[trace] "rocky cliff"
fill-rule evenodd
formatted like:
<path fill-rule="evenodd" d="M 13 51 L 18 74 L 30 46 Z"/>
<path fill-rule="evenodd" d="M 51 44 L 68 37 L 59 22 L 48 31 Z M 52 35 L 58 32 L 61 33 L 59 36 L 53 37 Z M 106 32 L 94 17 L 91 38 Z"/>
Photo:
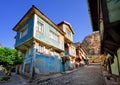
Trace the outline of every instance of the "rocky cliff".
<path fill-rule="evenodd" d="M 88 54 L 95 55 L 100 53 L 100 36 L 99 32 L 93 32 L 93 33 L 85 37 L 83 41 L 82 42 L 83 47 L 85 48 L 88 53 Z"/>

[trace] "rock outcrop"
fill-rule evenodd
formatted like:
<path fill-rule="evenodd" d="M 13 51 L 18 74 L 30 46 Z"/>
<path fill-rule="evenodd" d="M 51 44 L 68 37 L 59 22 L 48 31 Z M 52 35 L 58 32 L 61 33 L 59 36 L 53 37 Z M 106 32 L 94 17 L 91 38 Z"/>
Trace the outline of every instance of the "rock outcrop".
<path fill-rule="evenodd" d="M 86 49 L 87 53 L 91 55 L 95 55 L 100 54 L 100 36 L 99 32 L 93 32 L 93 33 L 85 37 L 82 43 L 83 47 Z"/>

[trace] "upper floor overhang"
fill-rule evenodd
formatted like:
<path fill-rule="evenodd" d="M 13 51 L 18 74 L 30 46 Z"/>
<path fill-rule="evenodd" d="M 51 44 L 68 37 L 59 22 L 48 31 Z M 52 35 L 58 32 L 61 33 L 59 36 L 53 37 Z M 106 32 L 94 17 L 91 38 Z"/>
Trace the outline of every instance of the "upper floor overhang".
<path fill-rule="evenodd" d="M 88 9 L 90 16 L 92 27 L 93 31 L 98 31 L 99 30 L 99 26 L 98 23 L 99 25 L 99 21 L 98 18 L 99 20 L 98 15 L 99 17 L 98 12 L 99 14 L 98 9 L 98 5 L 99 7 L 98 2 L 100 0 L 87 0 L 88 2 Z"/>
<path fill-rule="evenodd" d="M 120 1 L 110 0 L 111 1 L 105 0 L 87 0 L 88 2 L 88 7 L 90 15 L 92 25 L 93 29 L 93 31 L 95 31 L 102 30 L 100 31 L 101 33 L 101 53 L 107 52 L 108 53 L 113 54 L 117 54 L 118 47 L 119 49 L 120 47 L 120 28 L 119 30 L 120 24 L 119 15 L 118 15 L 120 11 L 119 9 L 120 5 L 119 6 Z M 103 25 L 103 26 L 100 27 L 101 24 L 101 20 Z M 112 3 L 112 7 L 111 5 Z M 114 16 L 116 17 L 113 17 Z"/>
<path fill-rule="evenodd" d="M 64 49 L 62 49 L 53 45 L 46 43 L 36 38 L 32 38 L 20 44 L 16 45 L 15 44 L 15 49 L 20 50 L 22 52 L 26 52 L 30 47 L 31 49 L 31 45 L 32 46 L 36 43 L 40 43 L 48 48 L 51 48 L 58 52 L 64 52 Z"/>
<path fill-rule="evenodd" d="M 66 37 L 64 37 L 64 42 L 67 43 L 73 43 L 73 41 Z"/>
<path fill-rule="evenodd" d="M 53 27 L 59 32 L 63 35 L 65 35 L 65 33 L 57 27 L 57 25 L 53 22 L 46 16 L 36 7 L 33 5 L 32 6 L 22 18 L 15 26 L 13 29 L 14 31 L 18 31 L 22 25 L 26 23 L 28 19 L 29 20 L 34 14 L 36 14 L 44 20 Z"/>

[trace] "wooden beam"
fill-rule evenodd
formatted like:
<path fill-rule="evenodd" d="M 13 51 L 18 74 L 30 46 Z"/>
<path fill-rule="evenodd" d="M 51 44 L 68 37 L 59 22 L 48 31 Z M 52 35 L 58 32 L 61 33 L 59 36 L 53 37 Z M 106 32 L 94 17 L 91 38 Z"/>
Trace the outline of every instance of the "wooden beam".
<path fill-rule="evenodd" d="M 113 54 L 115 53 L 107 48 L 104 48 L 105 51 L 111 54 Z"/>
<path fill-rule="evenodd" d="M 111 29 L 107 30 L 107 31 L 112 38 L 116 43 L 120 43 L 120 36 L 116 31 L 115 33 L 115 29 Z"/>
<path fill-rule="evenodd" d="M 104 44 L 107 45 L 114 47 L 120 47 L 120 45 L 117 44 L 112 41 L 106 40 L 105 39 Z"/>
<path fill-rule="evenodd" d="M 104 48 L 106 48 L 114 52 L 116 52 L 119 46 L 115 44 L 114 43 L 109 41 L 105 41 L 104 46 Z"/>
<path fill-rule="evenodd" d="M 22 44 L 28 48 L 30 48 L 31 45 L 29 44 Z"/>
<path fill-rule="evenodd" d="M 18 47 L 14 48 L 24 53 L 27 51 L 24 49 L 22 49 Z"/>

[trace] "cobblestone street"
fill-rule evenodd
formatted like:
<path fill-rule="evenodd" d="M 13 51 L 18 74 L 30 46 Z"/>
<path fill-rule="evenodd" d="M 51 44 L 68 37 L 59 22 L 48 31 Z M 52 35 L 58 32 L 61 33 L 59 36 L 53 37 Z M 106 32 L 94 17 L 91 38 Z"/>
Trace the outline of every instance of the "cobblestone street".
<path fill-rule="evenodd" d="M 0 83 L 0 85 L 105 85 L 105 81 L 101 71 L 100 64 L 90 64 L 92 65 L 82 67 L 77 69 L 73 71 L 66 71 L 66 72 L 61 74 L 61 73 L 54 75 L 54 78 L 53 76 L 45 79 L 40 78 L 39 80 L 39 78 L 32 83 L 27 83 L 29 82 L 24 80 L 26 79 L 21 78 L 23 77 L 17 75 L 16 77 L 16 75 L 13 77 L 12 78 L 9 82 L 5 83 Z M 17 77 L 19 78 L 14 78 Z"/>
<path fill-rule="evenodd" d="M 41 82 L 37 81 L 37 83 L 35 84 L 42 85 L 105 85 L 105 81 L 102 74 L 101 69 L 99 64 L 93 64 L 95 65 L 91 65 L 83 67 L 82 67 L 75 71 L 67 74 L 66 73 L 59 77 L 51 79 L 45 80 L 47 81 Z"/>

